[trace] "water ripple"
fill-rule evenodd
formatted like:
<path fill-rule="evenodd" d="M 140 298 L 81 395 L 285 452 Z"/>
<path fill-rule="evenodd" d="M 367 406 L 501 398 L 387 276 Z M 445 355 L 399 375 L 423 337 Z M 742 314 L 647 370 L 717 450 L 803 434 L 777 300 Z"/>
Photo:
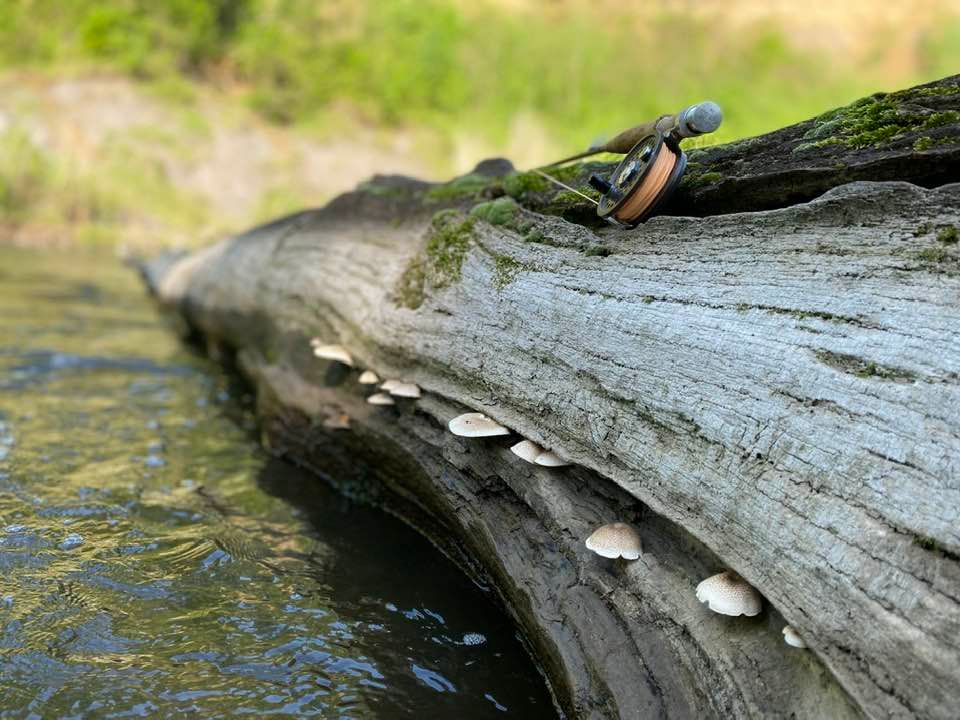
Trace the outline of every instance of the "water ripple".
<path fill-rule="evenodd" d="M 291 716 L 334 718 L 487 718 L 511 712 L 528 720 L 555 715 L 550 699 L 508 622 L 483 593 L 414 532 L 378 510 L 353 504 L 294 468 L 265 457 L 252 442 L 253 417 L 243 387 L 182 348 L 145 299 L 131 274 L 88 259 L 23 254 L 0 248 L 0 266 L 24 269 L 7 276 L 0 292 L 0 718 L 77 718 Z"/>

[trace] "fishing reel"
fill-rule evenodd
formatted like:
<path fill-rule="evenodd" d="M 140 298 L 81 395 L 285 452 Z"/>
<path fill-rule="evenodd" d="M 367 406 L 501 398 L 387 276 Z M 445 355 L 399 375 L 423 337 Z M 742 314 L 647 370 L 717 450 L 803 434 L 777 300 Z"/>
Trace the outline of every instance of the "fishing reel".
<path fill-rule="evenodd" d="M 658 131 L 638 142 L 626 155 L 608 179 L 593 173 L 587 182 L 601 194 L 597 209 L 598 216 L 632 227 L 646 219 L 654 209 L 668 198 L 679 183 L 687 164 L 687 158 L 672 135 Z"/>
<path fill-rule="evenodd" d="M 608 142 L 553 164 L 553 166 L 602 152 L 626 154 L 609 177 L 592 174 L 587 182 L 601 195 L 599 201 L 588 198 L 597 204 L 597 215 L 617 224 L 632 228 L 647 218 L 668 198 L 678 185 L 686 168 L 687 159 L 680 147 L 680 140 L 715 131 L 722 121 L 722 113 L 718 104 L 708 101 L 691 106 L 676 114 L 662 116 L 655 121 L 624 131 Z M 555 183 L 563 184 L 545 173 L 540 173 Z"/>

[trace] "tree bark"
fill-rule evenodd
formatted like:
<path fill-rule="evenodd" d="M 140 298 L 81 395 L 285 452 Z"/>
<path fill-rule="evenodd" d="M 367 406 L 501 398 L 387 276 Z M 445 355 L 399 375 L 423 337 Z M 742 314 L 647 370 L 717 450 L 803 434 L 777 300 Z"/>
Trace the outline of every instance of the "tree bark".
<path fill-rule="evenodd" d="M 517 187 L 517 176 L 478 180 L 504 167 L 488 163 L 464 181 L 439 188 L 399 178 L 380 178 L 326 206 L 272 223 L 191 256 L 147 264 L 146 277 L 159 296 L 213 343 L 237 350 L 241 368 L 256 385 L 266 438 L 272 447 L 338 482 L 386 489 L 390 504 L 495 586 L 522 627 L 565 712 L 575 717 L 954 717 L 960 673 L 960 440 L 960 184 L 927 189 L 903 182 L 854 182 L 788 208 L 698 218 L 659 216 L 634 230 L 586 227 L 548 213 L 544 190 Z M 390 408 L 368 406 L 354 372 L 313 358 L 308 339 L 347 346 L 360 367 L 420 384 L 425 397 Z M 754 619 L 713 614 L 694 599 L 696 583 L 732 567 L 764 594 L 766 610 Z M 956 148 L 945 142 L 917 153 L 906 139 L 872 164 L 933 185 L 960 172 Z M 635 564 L 603 562 L 582 545 L 594 525 L 617 520 L 635 523 L 646 550 Z M 515 431 L 510 439 L 464 440 L 445 431 L 447 420 L 466 411 L 482 411 Z M 764 168 L 778 166 L 770 137 L 703 152 L 718 169 L 759 161 L 756 146 L 768 147 Z M 573 462 L 568 469 L 527 465 L 508 450 L 522 435 Z M 704 191 L 683 201 L 712 211 L 753 202 Z M 787 648 L 779 632 L 786 622 L 798 629 L 811 650 Z M 842 183 L 847 173 L 822 173 L 814 187 Z M 784 144 L 781 167 L 802 159 Z M 931 152 L 941 160 L 936 178 L 929 174 Z M 864 149 L 848 147 L 851 167 Z M 922 97 L 960 99 L 960 91 Z M 954 77 L 935 87 L 958 88 Z"/>

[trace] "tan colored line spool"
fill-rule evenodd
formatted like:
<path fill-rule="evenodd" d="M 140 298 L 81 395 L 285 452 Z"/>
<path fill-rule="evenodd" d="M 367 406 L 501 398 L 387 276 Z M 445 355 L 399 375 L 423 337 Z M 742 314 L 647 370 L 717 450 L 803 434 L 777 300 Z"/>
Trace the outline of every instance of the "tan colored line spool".
<path fill-rule="evenodd" d="M 614 214 L 615 219 L 628 225 L 643 217 L 650 208 L 655 204 L 667 185 L 679 159 L 677 155 L 667 147 L 663 147 L 657 156 L 652 167 L 648 171 L 641 184 L 623 205 Z"/>

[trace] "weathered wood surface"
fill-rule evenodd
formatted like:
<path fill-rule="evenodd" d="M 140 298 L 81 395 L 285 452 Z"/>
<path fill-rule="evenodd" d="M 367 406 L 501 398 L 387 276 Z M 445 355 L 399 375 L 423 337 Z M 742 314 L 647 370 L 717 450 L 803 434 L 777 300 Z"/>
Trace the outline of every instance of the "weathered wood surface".
<path fill-rule="evenodd" d="M 659 217 L 632 231 L 587 228 L 504 204 L 508 217 L 469 221 L 447 214 L 432 223 L 422 184 L 385 179 L 326 206 L 250 232 L 184 261 L 147 268 L 153 286 L 204 335 L 239 349 L 243 366 L 261 390 L 263 416 L 276 446 L 336 478 L 355 463 L 440 523 L 441 539 L 472 552 L 517 614 L 568 713 L 585 717 L 850 716 L 955 718 L 960 664 L 960 251 L 951 228 L 960 227 L 960 184 L 927 189 L 904 183 L 853 183 L 806 204 L 770 211 L 701 218 Z M 354 377 L 311 358 L 307 338 L 345 344 L 364 367 L 419 383 L 427 395 L 415 408 L 374 409 L 364 403 Z M 464 442 L 443 432 L 446 419 L 468 409 L 480 410 L 574 462 L 574 470 L 533 469 L 509 453 L 507 442 Z M 696 581 L 725 567 L 735 568 L 764 594 L 769 607 L 757 620 L 714 616 L 692 598 Z M 592 524 L 626 517 L 639 523 L 648 549 L 644 559 L 623 571 L 596 561 L 581 543 Z M 807 652 L 786 649 L 779 632 L 785 620 L 796 626 L 812 648 Z M 351 416 L 351 431 L 326 430 L 323 417 Z"/>

